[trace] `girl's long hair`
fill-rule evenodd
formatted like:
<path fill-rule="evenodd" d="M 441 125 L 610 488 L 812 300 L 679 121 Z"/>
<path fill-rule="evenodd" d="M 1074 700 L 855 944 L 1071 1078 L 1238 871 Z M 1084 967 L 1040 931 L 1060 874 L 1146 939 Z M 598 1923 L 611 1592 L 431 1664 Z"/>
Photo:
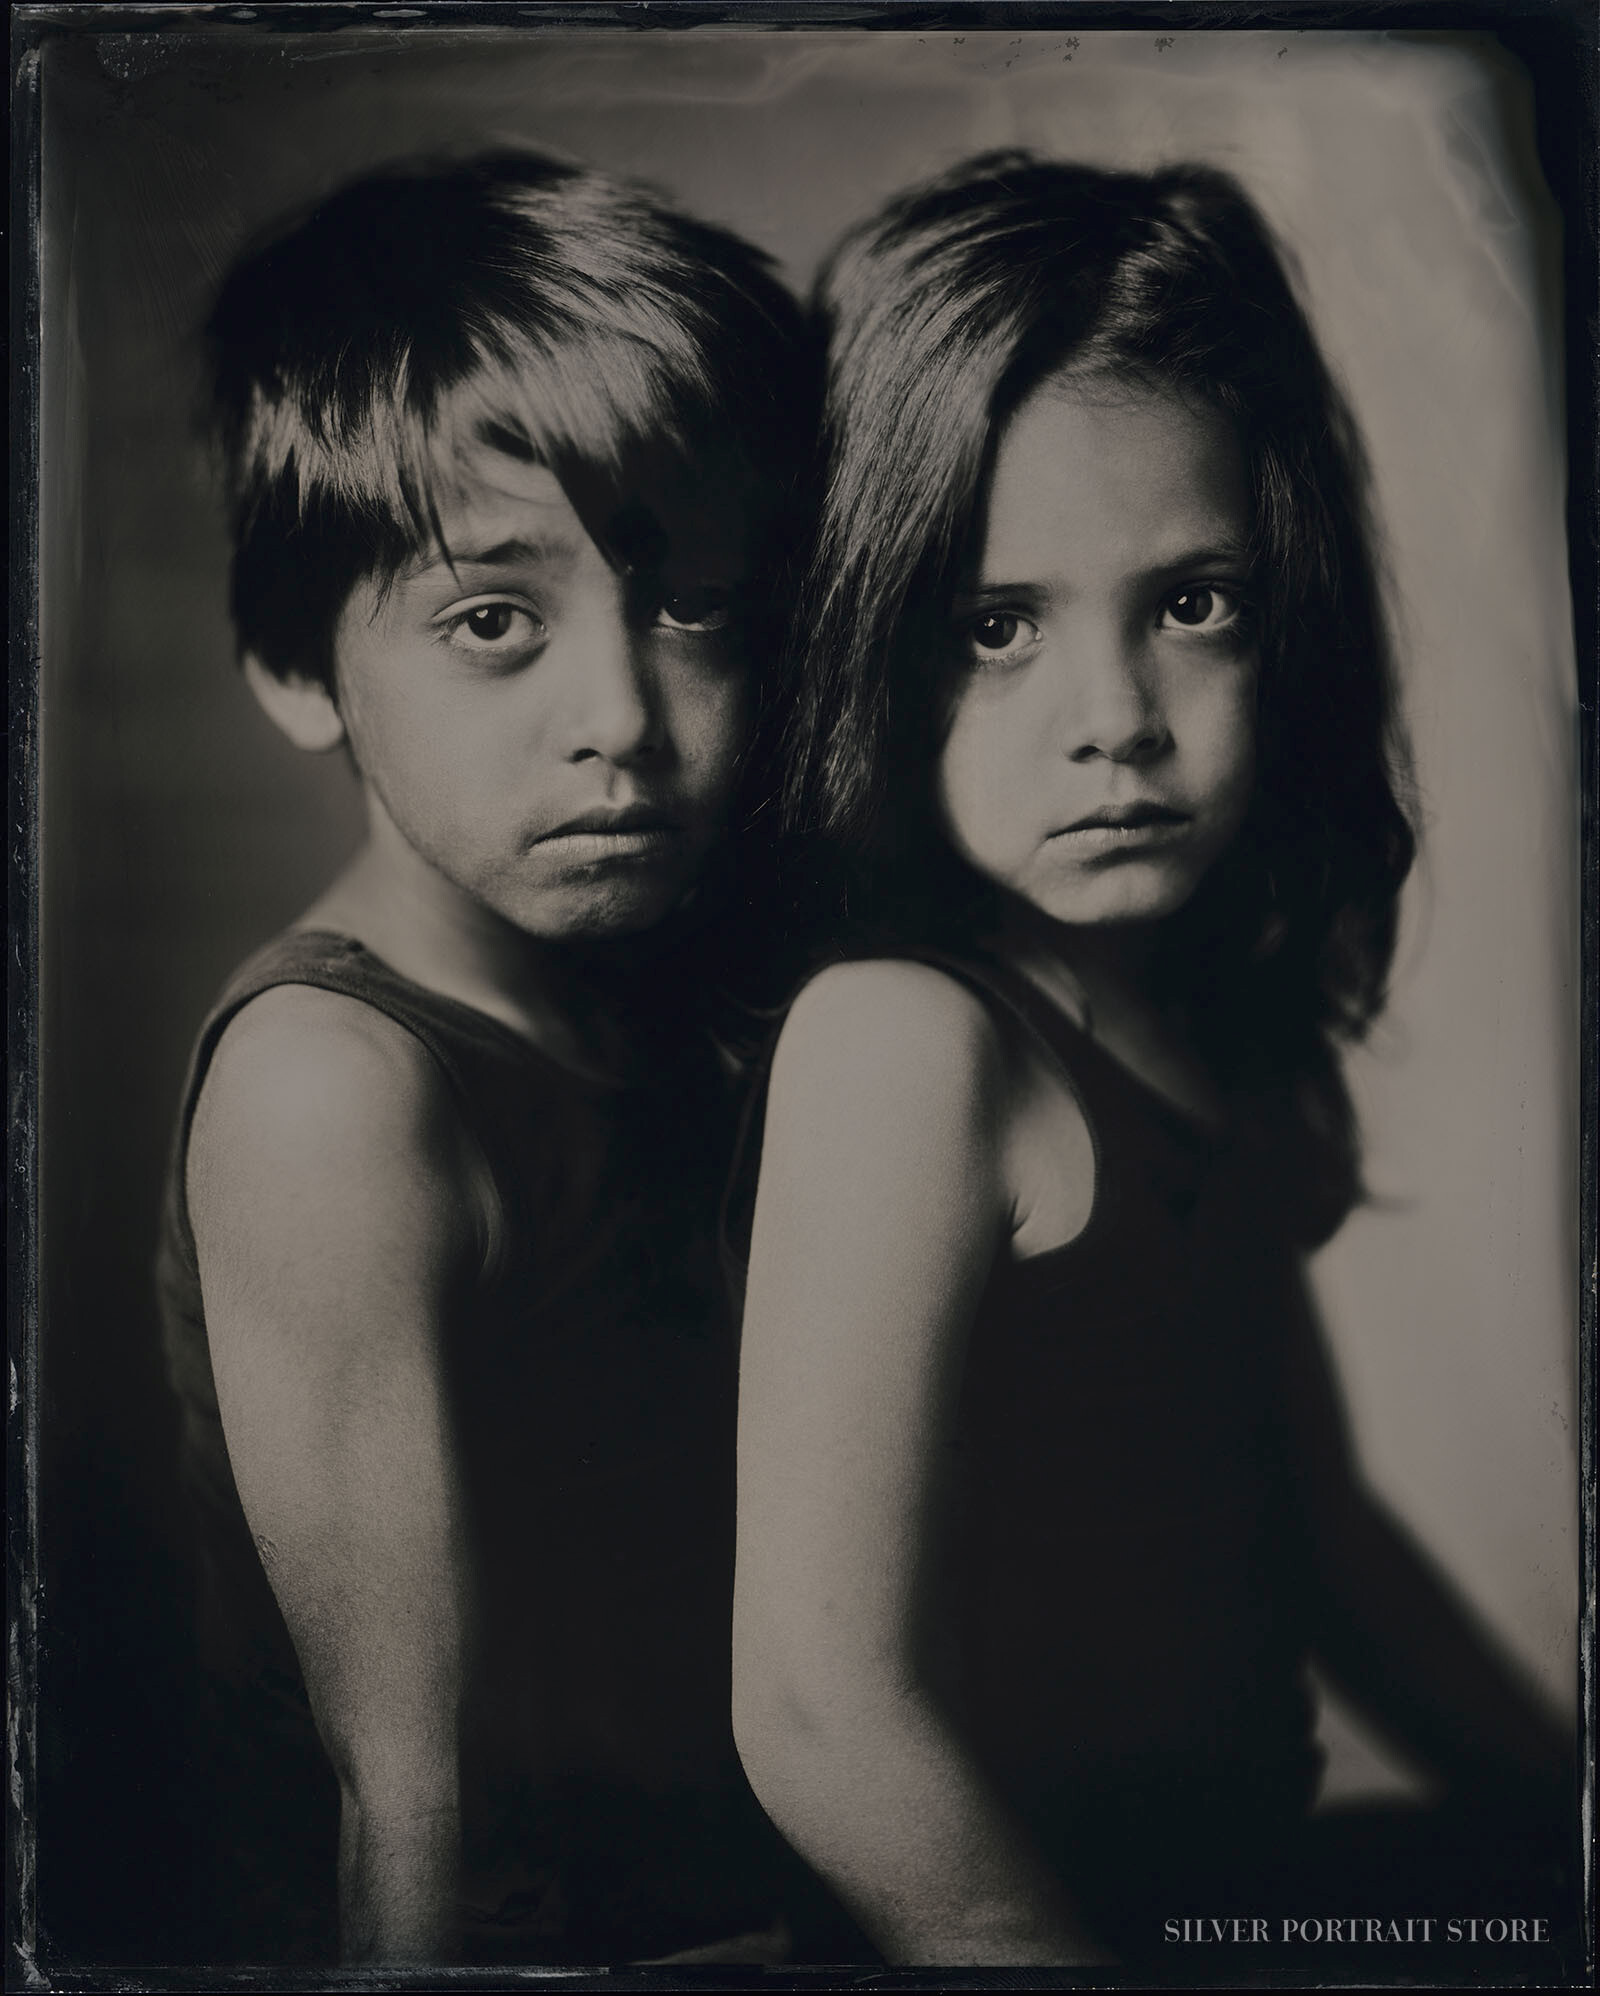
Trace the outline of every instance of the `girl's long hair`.
<path fill-rule="evenodd" d="M 1161 976 L 1206 1053 L 1229 1083 L 1277 1101 L 1316 1157 L 1324 1225 L 1336 1223 L 1358 1191 L 1356 1137 L 1335 1043 L 1361 1036 L 1381 1006 L 1414 839 L 1406 808 L 1407 764 L 1368 520 L 1364 453 L 1261 217 L 1231 177 L 1191 164 L 1148 174 L 1110 173 L 1006 151 L 977 159 L 898 199 L 846 239 L 819 282 L 817 312 L 829 342 L 823 507 L 786 669 L 786 726 L 772 766 L 791 851 L 790 903 L 798 921 L 849 922 L 876 947 L 953 938 L 980 919 L 985 888 L 949 852 L 932 818 L 932 777 L 948 704 L 949 606 L 974 534 L 997 435 L 1010 413 L 1047 376 L 1105 375 L 1177 389 L 1225 412 L 1240 439 L 1253 499 L 1252 587 L 1260 628 L 1257 794 L 1239 839 L 1164 934 Z"/>

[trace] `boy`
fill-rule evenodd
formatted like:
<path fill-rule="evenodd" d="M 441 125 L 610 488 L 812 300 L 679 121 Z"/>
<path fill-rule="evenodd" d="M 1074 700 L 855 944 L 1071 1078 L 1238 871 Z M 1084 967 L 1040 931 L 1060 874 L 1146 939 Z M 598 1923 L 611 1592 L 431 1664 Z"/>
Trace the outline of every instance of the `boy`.
<path fill-rule="evenodd" d="M 314 1958 L 338 1945 L 345 1959 L 610 1960 L 701 1948 L 771 1923 L 783 1860 L 738 1771 L 727 1722 L 734 1355 L 712 1253 L 727 1091 L 693 1011 L 706 966 L 701 878 L 732 809 L 805 417 L 798 312 L 753 250 L 588 172 L 529 155 L 503 154 L 357 181 L 231 273 L 209 328 L 234 538 L 232 602 L 246 679 L 269 717 L 303 750 L 344 749 L 365 793 L 367 841 L 321 900 L 235 977 L 201 1035 L 181 1119 L 160 1263 L 167 1342 L 201 1528 L 203 1645 L 210 1687 L 219 1955 Z"/>

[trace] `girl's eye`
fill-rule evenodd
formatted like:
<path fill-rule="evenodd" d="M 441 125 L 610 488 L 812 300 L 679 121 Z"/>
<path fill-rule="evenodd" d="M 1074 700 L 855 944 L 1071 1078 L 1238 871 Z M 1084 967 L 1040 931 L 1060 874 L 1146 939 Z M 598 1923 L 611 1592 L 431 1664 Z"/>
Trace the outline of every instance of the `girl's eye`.
<path fill-rule="evenodd" d="M 512 602 L 496 599 L 469 605 L 440 620 L 440 627 L 449 643 L 461 649 L 474 652 L 500 653 L 523 649 L 543 639 L 545 633 L 542 621 L 530 611 Z"/>
<path fill-rule="evenodd" d="M 1163 608 L 1163 620 L 1179 628 L 1216 633 L 1235 627 L 1244 618 L 1245 606 L 1238 592 L 1218 585 L 1188 585 L 1167 598 Z"/>
<path fill-rule="evenodd" d="M 1039 637 L 1038 627 L 1020 613 L 1007 611 L 990 611 L 965 619 L 962 633 L 970 660 L 977 664 L 1002 661 L 1022 656 Z"/>
<path fill-rule="evenodd" d="M 734 610 L 732 593 L 729 589 L 713 585 L 695 585 L 663 594 L 656 611 L 655 621 L 662 628 L 699 634 L 711 634 L 725 631 L 733 623 Z"/>

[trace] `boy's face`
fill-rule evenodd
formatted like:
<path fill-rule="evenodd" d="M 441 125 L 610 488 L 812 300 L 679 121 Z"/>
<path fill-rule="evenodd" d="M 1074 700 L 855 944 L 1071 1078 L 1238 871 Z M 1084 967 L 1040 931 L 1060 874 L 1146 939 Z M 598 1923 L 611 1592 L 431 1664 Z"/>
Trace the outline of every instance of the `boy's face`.
<path fill-rule="evenodd" d="M 672 544 L 654 576 L 630 580 L 608 566 L 552 472 L 475 444 L 463 450 L 453 496 L 439 505 L 446 556 L 431 548 L 386 585 L 374 578 L 355 589 L 335 629 L 336 684 L 343 721 L 375 818 L 399 836 L 378 842 L 466 914 L 486 909 L 523 933 L 548 940 L 629 934 L 662 920 L 693 883 L 722 824 L 746 730 L 746 672 L 732 603 L 747 560 L 736 519 L 689 500 L 671 519 Z"/>

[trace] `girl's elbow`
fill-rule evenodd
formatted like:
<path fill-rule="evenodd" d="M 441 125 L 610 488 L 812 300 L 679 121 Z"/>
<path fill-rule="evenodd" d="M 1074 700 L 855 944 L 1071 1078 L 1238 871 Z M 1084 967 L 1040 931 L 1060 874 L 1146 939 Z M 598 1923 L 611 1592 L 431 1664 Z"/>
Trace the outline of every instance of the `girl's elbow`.
<path fill-rule="evenodd" d="M 800 1854 L 826 1874 L 832 1858 L 861 1809 L 856 1782 L 863 1755 L 848 1751 L 849 1723 L 823 1711 L 821 1701 L 792 1685 L 765 1679 L 754 1682 L 736 1682 L 733 1706 L 733 1737 L 753 1794 L 776 1828 Z"/>
<path fill-rule="evenodd" d="M 830 1644 L 807 1666 L 808 1646 L 802 1642 L 757 1645 L 736 1641 L 734 1651 L 732 1726 L 736 1747 L 757 1798 L 782 1826 L 797 1804 L 806 1813 L 832 1791 L 852 1791 L 859 1775 L 885 1741 L 899 1738 L 913 1721 L 917 1703 L 905 1675 L 876 1658 L 853 1652 L 843 1656 Z"/>
<path fill-rule="evenodd" d="M 857 1672 L 839 1666 L 838 1657 L 813 1658 L 812 1649 L 791 1627 L 788 1641 L 734 1641 L 732 1723 L 735 1744 L 755 1794 L 780 1827 L 789 1827 L 798 1807 L 802 1815 L 858 1761 L 862 1732 L 873 1730 L 866 1716 L 876 1702 Z"/>
<path fill-rule="evenodd" d="M 736 1748 L 757 1798 L 770 1810 L 774 1799 L 786 1790 L 793 1777 L 818 1750 L 823 1732 L 813 1703 L 787 1675 L 748 1665 L 742 1666 L 736 1657 L 733 1681 L 732 1726 Z"/>

